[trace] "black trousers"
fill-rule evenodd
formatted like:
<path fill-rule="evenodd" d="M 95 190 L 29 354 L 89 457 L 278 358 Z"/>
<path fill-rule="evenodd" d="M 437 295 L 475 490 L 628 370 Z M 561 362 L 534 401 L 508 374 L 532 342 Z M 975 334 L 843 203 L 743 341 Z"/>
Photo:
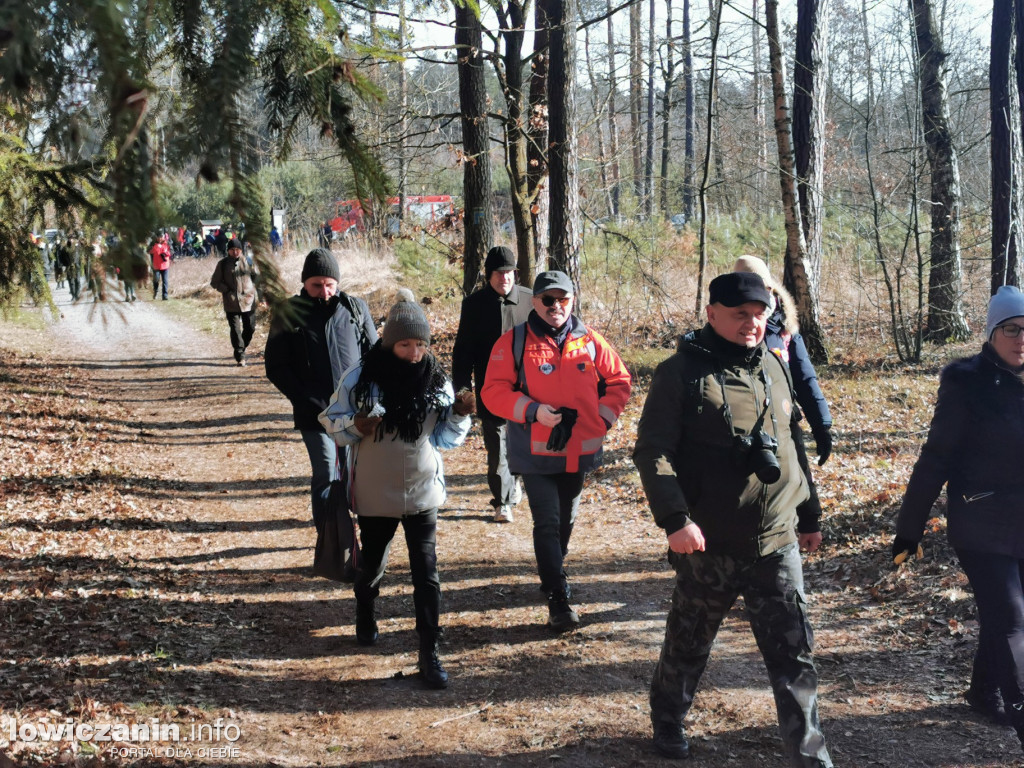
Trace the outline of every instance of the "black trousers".
<path fill-rule="evenodd" d="M 416 629 L 422 643 L 431 643 L 437 639 L 440 610 L 440 584 L 436 552 L 437 508 L 397 518 L 358 516 L 361 547 L 362 570 L 355 583 L 354 590 L 357 602 L 370 602 L 377 598 L 386 570 L 391 544 L 400 522 L 403 528 L 409 554 L 416 615 Z"/>
<path fill-rule="evenodd" d="M 227 312 L 226 314 L 230 330 L 230 338 L 236 360 L 240 360 L 244 354 L 252 338 L 254 331 L 254 309 L 247 312 Z"/>
<path fill-rule="evenodd" d="M 574 526 L 585 476 L 583 472 L 552 474 L 526 474 L 522 476 L 533 520 L 533 543 L 542 590 L 548 594 L 563 594 L 567 589 L 567 580 L 564 568 L 564 559 L 568 553 L 570 539 Z"/>
<path fill-rule="evenodd" d="M 512 504 L 515 487 L 515 479 L 508 467 L 507 446 L 507 426 L 505 420 L 486 414 L 480 414 L 481 430 L 487 456 L 487 482 L 492 496 L 491 505 L 496 508 L 505 505 Z"/>
<path fill-rule="evenodd" d="M 998 688 L 1001 692 L 1008 711 L 1016 704 L 1024 703 L 1024 561 L 1010 556 L 956 549 L 956 553 L 974 592 L 979 615 L 979 640 L 972 677 L 972 687 L 980 693 L 990 693 Z"/>

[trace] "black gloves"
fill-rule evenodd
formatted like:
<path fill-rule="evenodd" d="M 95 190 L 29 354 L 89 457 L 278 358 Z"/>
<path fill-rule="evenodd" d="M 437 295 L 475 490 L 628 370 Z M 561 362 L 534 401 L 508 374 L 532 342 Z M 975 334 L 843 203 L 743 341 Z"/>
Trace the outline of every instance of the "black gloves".
<path fill-rule="evenodd" d="M 831 454 L 833 443 L 830 428 L 824 427 L 813 432 L 816 444 L 816 452 L 818 456 L 818 466 L 822 466 L 827 461 Z"/>
<path fill-rule="evenodd" d="M 900 565 L 912 556 L 920 560 L 923 556 L 923 550 L 919 542 L 913 541 L 897 535 L 894 539 L 891 551 L 894 565 Z"/>
<path fill-rule="evenodd" d="M 569 440 L 574 426 L 577 420 L 578 414 L 576 409 L 565 407 L 561 407 L 556 410 L 562 417 L 561 421 L 553 427 L 546 446 L 549 451 L 559 452 L 564 450 Z"/>

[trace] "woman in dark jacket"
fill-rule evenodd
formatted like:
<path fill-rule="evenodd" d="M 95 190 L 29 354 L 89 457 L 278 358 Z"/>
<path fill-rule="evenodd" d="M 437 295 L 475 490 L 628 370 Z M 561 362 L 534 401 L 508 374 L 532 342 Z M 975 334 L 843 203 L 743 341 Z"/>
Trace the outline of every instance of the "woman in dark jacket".
<path fill-rule="evenodd" d="M 1020 470 L 1020 456 L 1024 454 L 1024 295 L 1016 287 L 1001 286 L 989 305 L 986 342 L 980 354 L 949 364 L 941 374 L 938 397 L 929 433 L 913 471 L 897 521 L 897 533 L 891 550 L 896 564 L 916 553 L 934 502 L 943 486 L 947 484 L 947 534 L 974 592 L 979 614 L 979 640 L 970 687 L 966 694 L 968 704 L 994 720 L 1011 723 L 1024 744 L 1024 500 L 1024 484 Z"/>

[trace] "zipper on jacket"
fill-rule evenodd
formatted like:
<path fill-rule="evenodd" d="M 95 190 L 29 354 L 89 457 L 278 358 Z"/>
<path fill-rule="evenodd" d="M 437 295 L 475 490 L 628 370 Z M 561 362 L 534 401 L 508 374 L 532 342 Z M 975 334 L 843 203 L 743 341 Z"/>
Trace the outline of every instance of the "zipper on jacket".
<path fill-rule="evenodd" d="M 983 499 L 994 495 L 996 493 L 993 491 L 988 491 L 982 492 L 969 496 L 965 495 L 962 496 L 964 502 L 969 504 L 975 501 Z"/>

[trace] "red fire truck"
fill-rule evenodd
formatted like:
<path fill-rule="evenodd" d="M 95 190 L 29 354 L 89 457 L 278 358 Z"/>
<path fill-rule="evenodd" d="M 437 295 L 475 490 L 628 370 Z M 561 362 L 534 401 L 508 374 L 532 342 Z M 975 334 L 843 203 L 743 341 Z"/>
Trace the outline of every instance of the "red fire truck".
<path fill-rule="evenodd" d="M 405 198 L 406 220 L 422 224 L 436 223 L 455 211 L 451 195 L 410 195 Z M 342 238 L 352 234 L 364 232 L 366 228 L 366 215 L 363 201 L 352 199 L 335 202 L 336 216 L 329 221 L 335 238 Z M 397 220 L 399 209 L 399 197 L 392 197 L 387 200 L 389 208 L 386 230 L 390 234 L 397 233 Z"/>

